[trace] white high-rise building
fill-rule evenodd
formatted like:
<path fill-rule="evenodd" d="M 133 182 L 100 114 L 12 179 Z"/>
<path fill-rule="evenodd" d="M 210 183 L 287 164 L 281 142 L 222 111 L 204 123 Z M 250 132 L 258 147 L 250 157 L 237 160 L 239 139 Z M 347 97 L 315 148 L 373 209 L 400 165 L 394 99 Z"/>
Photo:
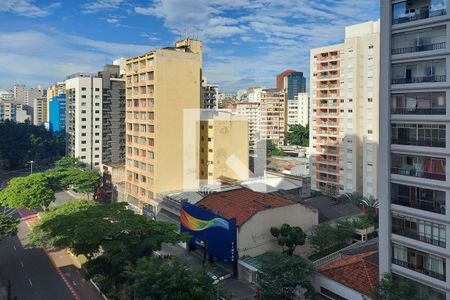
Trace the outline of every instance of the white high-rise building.
<path fill-rule="evenodd" d="M 260 103 L 256 102 L 240 102 L 236 104 L 235 111 L 237 115 L 246 117 L 248 121 L 248 127 L 249 147 L 251 150 L 255 149 L 255 145 L 256 141 L 260 138 L 259 134 L 260 130 L 260 120 L 261 118 Z"/>
<path fill-rule="evenodd" d="M 66 116 L 66 150 L 67 154 L 79 158 L 92 168 L 99 168 L 102 160 L 102 79 L 92 74 L 78 73 L 67 77 L 65 82 L 67 107 Z"/>
<path fill-rule="evenodd" d="M 288 126 L 299 124 L 305 127 L 309 124 L 309 97 L 308 93 L 300 93 L 295 96 L 293 100 L 287 100 L 287 122 Z"/>
<path fill-rule="evenodd" d="M 45 91 L 42 86 L 39 85 L 34 88 L 31 88 L 27 89 L 26 100 L 25 104 L 26 104 L 29 106 L 33 106 L 35 98 L 43 97 L 45 93 Z"/>
<path fill-rule="evenodd" d="M 28 90 L 25 84 L 15 84 L 13 89 L 14 97 L 15 101 L 20 103 L 27 104 L 27 98 Z"/>
<path fill-rule="evenodd" d="M 394 277 L 408 278 L 415 281 L 420 290 L 417 295 L 420 299 L 441 300 L 450 300 L 450 208 L 450 160 L 450 81 L 447 71 L 450 67 L 450 19 L 447 0 L 421 0 L 393 1 L 383 0 L 381 4 L 381 41 L 380 122 L 380 147 L 378 195 L 380 202 L 379 258 L 380 274 L 391 272 Z"/>
<path fill-rule="evenodd" d="M 263 88 L 249 88 L 247 92 L 247 101 L 253 103 L 260 103 L 261 101 L 261 97 L 263 90 Z"/>
<path fill-rule="evenodd" d="M 347 192 L 358 192 L 367 196 L 372 195 L 376 197 L 377 175 L 378 118 L 379 68 L 379 22 L 374 21 L 345 27 L 345 39 L 344 43 L 311 50 L 310 65 L 310 120 L 311 188 L 334 194 L 341 194 Z"/>
<path fill-rule="evenodd" d="M 37 126 L 42 125 L 47 122 L 47 97 L 43 96 L 45 97 L 38 97 L 34 98 L 33 105 L 33 124 Z"/>

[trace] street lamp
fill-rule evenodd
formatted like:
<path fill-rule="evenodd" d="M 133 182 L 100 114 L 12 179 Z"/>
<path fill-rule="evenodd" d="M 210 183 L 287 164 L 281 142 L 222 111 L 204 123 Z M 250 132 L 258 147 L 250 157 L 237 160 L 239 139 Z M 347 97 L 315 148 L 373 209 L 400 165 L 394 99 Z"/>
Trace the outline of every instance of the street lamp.
<path fill-rule="evenodd" d="M 32 160 L 29 160 L 31 161 L 26 162 L 30 164 L 30 174 L 34 173 L 33 172 L 33 164 L 36 163 Z"/>

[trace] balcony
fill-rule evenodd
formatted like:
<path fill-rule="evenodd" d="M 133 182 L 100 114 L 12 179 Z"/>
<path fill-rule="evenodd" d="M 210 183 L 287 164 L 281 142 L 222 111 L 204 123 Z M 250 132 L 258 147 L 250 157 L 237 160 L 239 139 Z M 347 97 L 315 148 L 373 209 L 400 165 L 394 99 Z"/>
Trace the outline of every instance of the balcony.
<path fill-rule="evenodd" d="M 392 35 L 392 47 L 391 54 L 393 55 L 409 53 L 428 51 L 444 49 L 446 48 L 446 28 L 447 27 L 443 26 L 436 27 L 396 34 Z"/>
<path fill-rule="evenodd" d="M 392 101 L 391 113 L 394 114 L 426 115 L 446 115 L 446 92 L 429 92 L 427 93 L 418 93 L 396 94 L 392 95 L 391 103 Z"/>
<path fill-rule="evenodd" d="M 417 83 L 446 82 L 446 59 L 440 59 L 438 60 L 431 60 L 408 63 L 394 64 L 392 67 L 392 84 L 406 84 Z"/>
<path fill-rule="evenodd" d="M 430 222 L 410 217 L 397 214 L 393 214 L 392 219 L 392 233 L 396 234 L 412 239 L 443 248 L 446 248 L 446 238 L 445 234 L 446 230 L 445 225 Z"/>
<path fill-rule="evenodd" d="M 445 259 L 434 255 L 409 248 L 394 244 L 393 243 L 393 247 L 392 263 L 400 266 L 431 277 L 442 281 L 446 281 L 446 266 Z"/>
<path fill-rule="evenodd" d="M 418 146 L 433 147 L 445 148 L 446 142 L 445 125 L 417 124 L 395 124 L 395 123 L 391 125 L 391 144 Z"/>
<path fill-rule="evenodd" d="M 391 183 L 391 203 L 403 206 L 426 211 L 445 215 L 446 211 L 445 200 L 445 192 L 423 188 L 399 184 Z"/>
<path fill-rule="evenodd" d="M 392 7 L 392 24 L 399 24 L 440 16 L 447 14 L 446 5 L 446 0 L 436 0 L 414 1 L 409 0 L 393 4 Z"/>
<path fill-rule="evenodd" d="M 392 154 L 391 161 L 391 173 L 400 175 L 431 179 L 433 180 L 446 181 L 445 166 L 445 159 L 441 158 L 428 157 L 422 156 L 416 156 L 401 154 Z"/>

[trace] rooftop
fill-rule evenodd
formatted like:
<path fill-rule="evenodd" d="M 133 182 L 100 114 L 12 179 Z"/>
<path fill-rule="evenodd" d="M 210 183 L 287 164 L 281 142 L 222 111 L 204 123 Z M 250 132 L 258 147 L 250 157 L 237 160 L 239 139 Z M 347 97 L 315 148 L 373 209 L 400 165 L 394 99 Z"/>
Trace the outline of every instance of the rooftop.
<path fill-rule="evenodd" d="M 216 193 L 207 196 L 196 204 L 197 205 L 208 209 L 213 212 L 217 213 L 228 219 L 235 218 L 238 226 L 242 225 L 258 212 L 273 208 L 286 206 L 296 204 L 293 201 L 271 195 L 253 191 L 246 188 L 242 188 L 233 190 Z"/>
<path fill-rule="evenodd" d="M 355 204 L 350 202 L 339 202 L 330 197 L 326 196 L 317 196 L 302 200 L 300 203 L 316 208 L 319 212 L 319 223 L 327 222 L 339 219 L 345 217 L 356 216 L 362 214 L 362 209 Z"/>
<path fill-rule="evenodd" d="M 378 263 L 371 258 L 377 255 L 378 251 L 374 250 L 364 252 L 351 255 L 345 255 L 340 258 L 322 266 L 316 269 L 317 272 L 337 282 L 361 293 L 366 295 L 377 285 L 379 276 Z"/>

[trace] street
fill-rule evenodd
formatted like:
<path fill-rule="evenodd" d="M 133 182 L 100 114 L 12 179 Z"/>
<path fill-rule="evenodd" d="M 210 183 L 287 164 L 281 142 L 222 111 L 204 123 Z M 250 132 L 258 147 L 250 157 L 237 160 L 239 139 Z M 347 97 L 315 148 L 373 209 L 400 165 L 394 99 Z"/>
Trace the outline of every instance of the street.
<path fill-rule="evenodd" d="M 5 282 L 10 281 L 12 285 L 11 290 L 12 299 L 17 296 L 17 300 L 28 299 L 76 299 L 54 267 L 43 249 L 29 248 L 23 248 L 27 243 L 27 239 L 26 235 L 29 230 L 26 224 L 22 221 L 19 226 L 19 234 L 15 237 L 10 237 L 0 242 L 0 278 Z"/>

